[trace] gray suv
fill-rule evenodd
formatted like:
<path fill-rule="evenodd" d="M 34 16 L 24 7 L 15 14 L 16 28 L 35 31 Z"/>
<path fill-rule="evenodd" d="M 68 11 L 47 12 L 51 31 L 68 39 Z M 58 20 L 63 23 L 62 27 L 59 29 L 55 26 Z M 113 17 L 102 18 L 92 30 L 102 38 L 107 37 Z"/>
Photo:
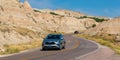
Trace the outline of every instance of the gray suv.
<path fill-rule="evenodd" d="M 60 49 L 65 49 L 65 45 L 66 43 L 64 38 L 62 34 L 49 34 L 44 40 L 42 44 L 42 50 L 51 49 L 57 49 L 62 50 Z"/>

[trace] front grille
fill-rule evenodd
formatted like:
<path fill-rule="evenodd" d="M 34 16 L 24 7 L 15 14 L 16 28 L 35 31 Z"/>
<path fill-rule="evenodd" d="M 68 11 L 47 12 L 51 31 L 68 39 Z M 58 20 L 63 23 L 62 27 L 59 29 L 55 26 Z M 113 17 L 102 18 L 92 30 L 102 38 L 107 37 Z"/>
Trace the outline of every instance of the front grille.
<path fill-rule="evenodd" d="M 47 42 L 44 44 L 55 44 L 55 42 Z"/>

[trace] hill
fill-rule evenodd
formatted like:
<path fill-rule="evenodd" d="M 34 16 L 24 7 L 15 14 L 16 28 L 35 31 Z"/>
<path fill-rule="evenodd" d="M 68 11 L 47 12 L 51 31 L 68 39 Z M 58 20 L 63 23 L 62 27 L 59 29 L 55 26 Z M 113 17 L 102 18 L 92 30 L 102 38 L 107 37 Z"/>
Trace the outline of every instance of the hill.
<path fill-rule="evenodd" d="M 120 18 L 114 18 L 114 19 L 104 22 L 103 22 L 94 28 L 92 28 L 86 31 L 85 34 L 87 34 L 91 36 L 100 36 L 100 37 L 112 40 L 116 41 L 120 41 Z"/>
<path fill-rule="evenodd" d="M 100 22 L 96 22 L 96 20 L 90 17 L 87 17 L 87 15 L 77 12 L 66 10 L 52 10 L 44 9 L 46 10 L 33 9 L 27 1 L 26 1 L 23 3 L 22 3 L 18 0 L 0 0 L 0 50 L 3 50 L 4 48 L 4 46 L 9 45 L 15 44 L 15 45 L 23 43 L 34 42 L 32 41 L 38 40 L 42 42 L 43 39 L 47 34 L 56 32 L 63 33 L 74 33 L 72 32 L 77 31 L 81 32 L 91 28 L 93 28 L 94 24 L 96 27 L 99 23 Z M 97 19 L 99 19 L 98 17 Z"/>

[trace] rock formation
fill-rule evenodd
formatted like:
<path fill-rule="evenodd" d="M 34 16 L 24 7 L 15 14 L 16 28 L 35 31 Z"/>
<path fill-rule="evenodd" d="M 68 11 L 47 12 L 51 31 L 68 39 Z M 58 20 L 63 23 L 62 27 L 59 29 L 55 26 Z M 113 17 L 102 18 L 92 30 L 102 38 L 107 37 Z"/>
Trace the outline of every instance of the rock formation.
<path fill-rule="evenodd" d="M 47 34 L 51 32 L 59 32 L 68 33 L 72 33 L 77 30 L 78 31 L 84 31 L 89 28 L 91 28 L 92 25 L 95 24 L 97 25 L 98 23 L 92 19 L 88 18 L 82 19 L 77 19 L 76 17 L 84 16 L 85 15 L 77 12 L 76 12 L 64 10 L 49 10 L 49 12 L 46 10 L 40 11 L 42 10 L 33 10 L 28 2 L 26 0 L 24 3 L 20 3 L 19 0 L 0 0 L 0 49 L 1 51 L 1 46 L 2 46 L 6 44 L 17 44 L 25 42 L 29 42 L 37 39 L 43 40 L 41 39 Z"/>
<path fill-rule="evenodd" d="M 86 30 L 89 26 L 89 28 L 94 24 L 98 25 L 98 23 L 94 20 L 89 18 L 79 19 L 75 18 L 78 17 L 84 16 L 84 14 L 79 14 L 81 13 L 71 11 L 63 10 L 52 10 L 44 9 L 46 10 L 41 10 L 35 9 L 41 12 L 39 13 L 38 13 L 37 17 L 39 18 L 36 18 L 41 20 L 37 21 L 42 24 L 44 25 L 42 26 L 45 26 L 48 30 L 53 31 L 61 32 L 68 33 L 72 33 L 77 30 L 77 31 L 81 31 L 79 32 Z"/>
<path fill-rule="evenodd" d="M 38 28 L 38 26 L 34 20 L 35 20 L 34 15 L 33 17 L 34 13 L 35 12 L 31 9 L 33 8 L 30 8 L 29 4 L 26 2 L 23 4 L 20 3 L 19 0 L 0 0 L 0 46 L 2 47 L 3 45 L 8 44 L 18 44 L 32 41 L 38 39 L 42 40 L 41 37 L 40 32 L 36 31 L 37 30 L 41 31 L 42 32 L 40 28 Z M 0 49 L 1 51 L 1 48 Z"/>
<path fill-rule="evenodd" d="M 88 34 L 92 36 L 96 35 L 97 36 L 105 37 L 110 36 L 114 36 L 113 39 L 118 41 L 119 39 L 120 41 L 119 35 L 120 37 L 120 18 L 114 18 L 114 19 L 104 22 L 103 22 L 94 28 L 90 29 L 85 32 L 85 34 Z"/>

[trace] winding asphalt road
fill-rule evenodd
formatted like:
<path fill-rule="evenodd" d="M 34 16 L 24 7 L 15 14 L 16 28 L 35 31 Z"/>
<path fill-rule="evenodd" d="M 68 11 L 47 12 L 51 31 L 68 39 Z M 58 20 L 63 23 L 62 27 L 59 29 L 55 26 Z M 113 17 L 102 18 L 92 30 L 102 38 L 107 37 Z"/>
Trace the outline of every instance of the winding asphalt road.
<path fill-rule="evenodd" d="M 42 51 L 41 48 L 34 49 L 30 51 L 16 54 L 14 55 L 4 57 L 0 57 L 0 60 L 76 60 L 76 57 L 82 56 L 88 53 L 95 51 L 98 47 L 96 44 L 86 40 L 85 39 L 76 37 L 70 34 L 66 35 L 63 36 L 65 37 L 67 44 L 66 45 L 66 49 L 60 50 L 52 50 Z"/>

